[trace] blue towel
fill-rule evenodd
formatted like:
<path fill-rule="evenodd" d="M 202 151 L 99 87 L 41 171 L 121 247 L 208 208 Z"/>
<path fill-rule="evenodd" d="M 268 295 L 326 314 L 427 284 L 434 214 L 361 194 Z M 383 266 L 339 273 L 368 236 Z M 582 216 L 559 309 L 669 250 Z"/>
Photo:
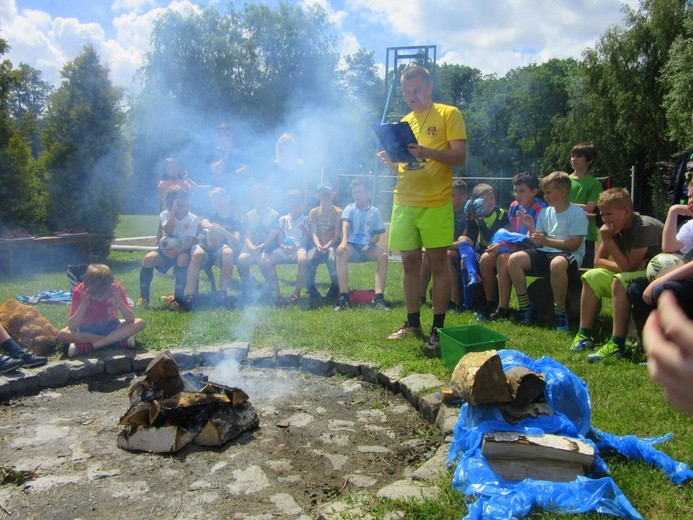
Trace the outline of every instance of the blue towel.
<path fill-rule="evenodd" d="M 57 290 L 45 290 L 33 296 L 17 296 L 16 299 L 24 303 L 33 304 L 43 303 L 58 304 L 71 304 L 71 293 L 69 292 Z"/>

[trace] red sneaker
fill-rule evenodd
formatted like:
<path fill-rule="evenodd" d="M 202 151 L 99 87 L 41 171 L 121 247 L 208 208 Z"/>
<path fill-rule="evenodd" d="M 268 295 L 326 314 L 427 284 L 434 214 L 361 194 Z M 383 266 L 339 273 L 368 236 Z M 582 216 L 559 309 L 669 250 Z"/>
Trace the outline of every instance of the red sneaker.
<path fill-rule="evenodd" d="M 72 358 L 78 355 L 87 355 L 93 351 L 93 345 L 88 343 L 71 343 L 68 348 L 67 354 L 68 358 Z"/>

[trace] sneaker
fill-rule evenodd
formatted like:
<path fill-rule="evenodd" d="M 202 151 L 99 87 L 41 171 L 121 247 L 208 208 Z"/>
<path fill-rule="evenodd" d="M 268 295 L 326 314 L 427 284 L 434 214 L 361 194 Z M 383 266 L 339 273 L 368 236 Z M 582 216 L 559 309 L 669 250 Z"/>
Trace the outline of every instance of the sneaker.
<path fill-rule="evenodd" d="M 0 374 L 8 373 L 17 369 L 24 365 L 23 360 L 14 358 L 4 355 L 0 355 Z"/>
<path fill-rule="evenodd" d="M 478 311 L 474 313 L 476 318 L 477 323 L 478 322 L 484 322 L 489 321 L 490 317 L 490 315 L 487 311 L 483 310 L 485 311 Z"/>
<path fill-rule="evenodd" d="M 139 307 L 145 308 L 145 309 L 149 308 L 150 303 L 148 299 L 140 298 L 137 301 L 136 305 Z"/>
<path fill-rule="evenodd" d="M 27 350 L 23 350 L 11 356 L 22 361 L 25 366 L 30 368 L 33 367 L 38 367 L 47 364 L 48 358 L 44 356 L 40 356 L 33 353 Z"/>
<path fill-rule="evenodd" d="M 320 293 L 315 286 L 312 286 L 307 289 L 308 294 L 310 299 L 317 299 L 321 298 L 321 294 Z"/>
<path fill-rule="evenodd" d="M 71 343 L 68 348 L 67 353 L 68 358 L 72 358 L 78 355 L 85 355 L 91 353 L 93 350 L 93 345 L 89 343 Z"/>
<path fill-rule="evenodd" d="M 572 344 L 570 348 L 571 351 L 579 351 L 587 349 L 590 349 L 594 347 L 594 339 L 581 333 L 578 333 L 574 338 Z"/>
<path fill-rule="evenodd" d="M 422 335 L 422 331 L 421 327 L 417 327 L 411 326 L 406 320 L 402 327 L 398 330 L 387 337 L 388 340 L 397 340 L 405 338 L 412 335 L 420 336 Z"/>
<path fill-rule="evenodd" d="M 520 308 L 520 322 L 525 325 L 530 325 L 532 321 L 534 313 L 536 309 L 536 304 L 530 301 L 529 306 L 525 308 Z"/>
<path fill-rule="evenodd" d="M 440 357 L 440 341 L 438 332 L 437 328 L 433 328 L 429 337 L 427 341 L 422 348 L 424 356 L 429 358 L 436 357 Z"/>
<path fill-rule="evenodd" d="M 343 295 L 338 298 L 338 299 L 336 304 L 334 308 L 334 311 L 341 311 L 346 310 L 349 306 L 350 305 L 349 298 L 347 295 Z"/>
<path fill-rule="evenodd" d="M 593 353 L 588 355 L 587 358 L 589 362 L 596 362 L 601 361 L 608 357 L 619 358 L 623 356 L 623 353 L 621 349 L 614 341 L 609 341 L 600 348 L 600 349 Z"/>
<path fill-rule="evenodd" d="M 375 298 L 372 303 L 372 306 L 374 309 L 388 311 L 392 309 L 384 299 L 383 297 L 378 297 L 380 298 Z"/>
<path fill-rule="evenodd" d="M 130 336 L 118 342 L 119 347 L 124 349 L 133 350 L 137 348 L 136 342 L 134 336 Z"/>
<path fill-rule="evenodd" d="M 489 320 L 494 321 L 508 319 L 510 318 L 510 310 L 506 308 L 498 307 L 489 315 Z"/>
<path fill-rule="evenodd" d="M 569 318 L 567 312 L 555 312 L 555 323 L 557 331 L 568 332 L 570 331 L 570 325 Z"/>

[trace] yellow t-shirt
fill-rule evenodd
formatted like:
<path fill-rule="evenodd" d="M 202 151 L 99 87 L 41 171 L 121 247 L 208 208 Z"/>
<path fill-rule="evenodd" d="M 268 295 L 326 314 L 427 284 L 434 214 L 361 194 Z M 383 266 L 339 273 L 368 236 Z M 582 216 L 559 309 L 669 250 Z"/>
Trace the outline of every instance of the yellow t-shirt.
<path fill-rule="evenodd" d="M 398 164 L 398 177 L 394 192 L 394 200 L 397 204 L 418 207 L 438 207 L 451 203 L 452 181 L 452 167 L 427 158 L 426 163 L 421 163 L 424 169 L 416 170 L 409 170 L 405 169 L 406 164 Z M 418 113 L 411 112 L 401 120 L 409 123 L 419 144 L 436 150 L 446 150 L 450 148 L 449 141 L 467 139 L 465 123 L 460 112 L 456 107 L 438 103 L 434 103 L 429 111 Z"/>

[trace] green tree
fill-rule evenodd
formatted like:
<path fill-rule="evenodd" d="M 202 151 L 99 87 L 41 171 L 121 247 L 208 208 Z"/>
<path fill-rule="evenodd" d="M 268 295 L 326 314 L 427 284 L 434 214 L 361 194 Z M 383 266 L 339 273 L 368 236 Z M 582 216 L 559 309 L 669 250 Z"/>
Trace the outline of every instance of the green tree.
<path fill-rule="evenodd" d="M 40 232 L 45 216 L 44 193 L 32 161 L 29 147 L 12 119 L 10 112 L 11 104 L 10 100 L 12 89 L 15 83 L 15 73 L 9 60 L 3 60 L 0 64 L 0 201 L 0 227 L 10 229 L 22 227 L 34 232 Z M 0 38 L 0 56 L 6 53 L 8 49 L 7 42 Z"/>
<path fill-rule="evenodd" d="M 336 34 L 323 9 L 318 6 L 306 6 L 280 2 L 276 8 L 247 4 L 237 12 L 231 3 L 224 14 L 214 8 L 178 13 L 167 11 L 155 24 L 152 36 L 152 47 L 140 72 L 142 90 L 131 101 L 130 121 L 136 193 L 141 199 L 130 202 L 132 206 L 143 206 L 148 193 L 153 195 L 156 182 L 156 165 L 167 155 L 175 155 L 195 179 L 204 181 L 207 173 L 206 152 L 214 145 L 215 129 L 220 122 L 230 123 L 233 128 L 237 146 L 245 150 L 250 159 L 260 163 L 272 155 L 277 133 L 288 130 L 294 131 L 305 114 L 312 115 L 322 111 L 322 117 L 312 117 L 312 123 L 329 126 L 324 135 L 340 124 L 366 126 L 364 120 L 354 121 L 355 114 L 342 111 L 345 102 L 337 70 Z M 339 164 L 353 164 L 353 158 L 344 157 L 347 152 L 354 154 L 362 148 L 359 144 L 348 143 L 333 152 L 329 164 L 321 165 L 330 172 Z"/>
<path fill-rule="evenodd" d="M 667 62 L 664 67 L 661 82 L 666 92 L 664 96 L 664 103 L 667 125 L 667 138 L 680 149 L 684 149 L 693 145 L 693 72 L 692 68 L 693 60 L 693 8 L 689 7 L 686 11 L 683 26 L 683 32 L 677 36 L 670 49 Z"/>
<path fill-rule="evenodd" d="M 582 78 L 584 84 L 577 88 L 573 87 L 571 92 L 583 95 L 583 100 L 570 100 L 574 107 L 581 106 L 586 112 L 562 119 L 561 124 L 573 126 L 569 131 L 562 130 L 555 133 L 594 141 L 599 148 L 598 168 L 611 176 L 613 185 L 629 187 L 631 165 L 636 167 L 636 206 L 643 211 L 650 211 L 650 202 L 637 196 L 647 191 L 657 192 L 663 187 L 648 184 L 649 179 L 660 179 L 653 174 L 658 162 L 668 160 L 677 150 L 677 145 L 667 137 L 667 121 L 664 107 L 665 85 L 660 79 L 673 44 L 684 31 L 683 22 L 689 8 L 685 0 L 643 0 L 637 10 L 625 8 L 626 27 L 611 27 L 600 38 L 595 48 L 586 50 Z"/>
<path fill-rule="evenodd" d="M 129 170 L 127 144 L 123 134 L 124 115 L 120 106 L 121 93 L 110 81 L 108 68 L 102 65 L 97 54 L 92 46 L 85 46 L 82 53 L 63 67 L 61 74 L 63 81 L 49 101 L 43 138 L 45 150 L 40 159 L 46 172 L 48 185 L 48 224 L 51 230 L 66 228 L 79 228 L 101 234 L 103 239 L 97 252 L 102 257 L 107 256 L 121 209 Z"/>
<path fill-rule="evenodd" d="M 9 99 L 10 116 L 16 125 L 18 130 L 31 145 L 32 156 L 37 158 L 41 150 L 40 135 L 41 119 L 45 111 L 48 98 L 54 89 L 48 82 L 44 80 L 41 71 L 24 64 L 20 64 L 19 68 L 13 71 Z"/>

